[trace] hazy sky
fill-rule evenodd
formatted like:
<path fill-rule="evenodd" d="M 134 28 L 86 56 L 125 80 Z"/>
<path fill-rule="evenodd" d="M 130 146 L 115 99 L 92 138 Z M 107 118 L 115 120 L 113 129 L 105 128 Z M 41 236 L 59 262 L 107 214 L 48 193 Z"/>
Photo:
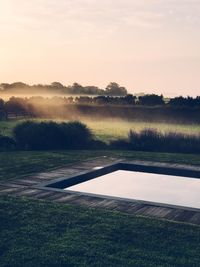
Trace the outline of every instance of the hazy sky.
<path fill-rule="evenodd" d="M 166 95 L 200 95 L 200 0 L 30 0 L 0 0 L 0 82 L 6 82 L 23 81 L 29 83 L 50 83 L 54 81 L 59 81 L 65 84 L 70 84 L 76 81 L 84 85 L 96 85 L 104 87 L 111 81 L 115 81 L 127 87 L 132 93 L 145 92 L 162 93 Z"/>

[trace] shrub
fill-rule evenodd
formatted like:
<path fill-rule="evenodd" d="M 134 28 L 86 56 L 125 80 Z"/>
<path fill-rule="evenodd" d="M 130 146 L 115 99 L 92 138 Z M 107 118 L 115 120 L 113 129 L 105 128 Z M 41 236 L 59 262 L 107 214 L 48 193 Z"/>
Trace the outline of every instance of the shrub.
<path fill-rule="evenodd" d="M 7 136 L 4 136 L 0 135 L 0 151 L 14 150 L 16 148 L 16 144 L 14 140 L 11 138 Z"/>
<path fill-rule="evenodd" d="M 138 133 L 131 130 L 129 134 L 129 140 L 133 149 L 137 150 L 141 150 L 156 151 L 159 146 L 160 148 L 161 144 L 161 140 L 162 138 L 161 133 L 160 133 L 155 129 L 145 129 Z"/>
<path fill-rule="evenodd" d="M 167 152 L 171 152 L 190 153 L 200 153 L 200 136 L 192 135 L 186 135 L 179 133 L 169 132 L 169 133 L 164 135 L 163 139 L 164 143 L 164 147 Z"/>
<path fill-rule="evenodd" d="M 76 149 L 83 148 L 87 148 L 87 146 L 89 146 L 92 139 L 92 134 L 89 128 L 84 124 L 78 121 L 73 121 L 75 122 L 61 123 L 59 126 L 61 137 L 62 143 L 62 147 L 67 148 L 78 148 Z"/>
<path fill-rule="evenodd" d="M 90 148 L 95 150 L 99 150 L 108 149 L 109 146 L 104 142 L 100 140 L 91 140 L 90 144 Z"/>
<path fill-rule="evenodd" d="M 181 133 L 171 132 L 164 134 L 154 129 L 145 129 L 138 133 L 134 131 L 130 131 L 128 136 L 130 145 L 132 150 L 150 151 L 165 152 L 191 153 L 200 153 L 200 136 L 190 135 L 185 135 Z"/>
<path fill-rule="evenodd" d="M 76 122 L 62 123 L 61 124 L 53 122 L 39 122 L 28 121 L 23 123 L 16 126 L 13 131 L 15 139 L 19 147 L 23 149 L 39 150 L 46 149 L 78 149 L 85 148 L 89 147 L 92 139 L 92 135 L 90 130 L 85 125 L 80 122 Z"/>
<path fill-rule="evenodd" d="M 128 150 L 132 149 L 132 147 L 129 141 L 124 139 L 117 139 L 119 140 L 114 140 L 110 142 L 110 147 L 111 149 L 124 150 Z"/>

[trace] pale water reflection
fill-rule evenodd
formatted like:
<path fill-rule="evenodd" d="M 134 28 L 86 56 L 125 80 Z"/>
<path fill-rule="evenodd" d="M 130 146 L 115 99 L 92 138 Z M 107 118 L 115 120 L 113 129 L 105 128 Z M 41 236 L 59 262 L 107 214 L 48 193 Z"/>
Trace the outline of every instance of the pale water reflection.
<path fill-rule="evenodd" d="M 105 195 L 110 196 L 149 201 L 163 203 L 167 204 L 178 205 L 189 207 L 200 208 L 200 179 L 182 177 L 165 175 L 146 173 L 129 171 L 121 170 L 116 171 L 79 184 L 66 188 L 66 190 L 70 190 L 101 195 Z"/>

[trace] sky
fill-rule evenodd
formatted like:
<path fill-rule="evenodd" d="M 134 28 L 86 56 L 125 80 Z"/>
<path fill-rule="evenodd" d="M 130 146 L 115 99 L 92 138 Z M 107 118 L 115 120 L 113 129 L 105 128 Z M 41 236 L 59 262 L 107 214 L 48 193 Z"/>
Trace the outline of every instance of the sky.
<path fill-rule="evenodd" d="M 200 0 L 87 0 L 0 0 L 0 82 L 10 82 L 22 81 L 30 84 L 47 83 L 58 81 L 66 85 L 77 82 L 83 85 L 96 85 L 103 88 L 110 82 L 116 82 L 125 87 L 132 93 L 161 93 L 166 96 L 187 95 L 200 95 Z"/>

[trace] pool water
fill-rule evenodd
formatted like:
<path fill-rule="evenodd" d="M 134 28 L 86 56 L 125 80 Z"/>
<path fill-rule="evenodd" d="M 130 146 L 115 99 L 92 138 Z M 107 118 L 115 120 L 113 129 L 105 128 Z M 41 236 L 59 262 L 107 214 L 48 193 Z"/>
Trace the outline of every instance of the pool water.
<path fill-rule="evenodd" d="M 65 190 L 70 190 L 80 192 L 123 198 L 148 201 L 151 202 L 156 202 L 166 204 L 183 206 L 187 207 L 200 208 L 200 179 L 191 178 L 176 176 L 165 175 L 149 173 L 129 171 L 123 170 L 119 170 L 108 174 L 100 176 L 91 180 L 65 188 Z"/>

